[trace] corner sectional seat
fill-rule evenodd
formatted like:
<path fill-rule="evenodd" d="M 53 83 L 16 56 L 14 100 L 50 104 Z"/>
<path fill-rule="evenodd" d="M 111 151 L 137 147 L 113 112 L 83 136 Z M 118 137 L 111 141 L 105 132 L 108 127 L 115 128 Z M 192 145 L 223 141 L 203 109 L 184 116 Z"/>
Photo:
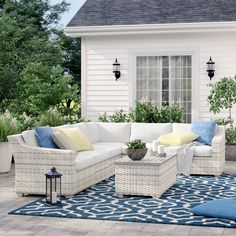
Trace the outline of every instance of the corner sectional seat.
<path fill-rule="evenodd" d="M 39 147 L 33 130 L 25 131 L 22 134 L 9 136 L 8 139 L 12 147 L 15 161 L 15 183 L 16 191 L 19 195 L 32 194 L 45 194 L 45 175 L 54 165 L 62 175 L 62 194 L 69 196 L 73 195 L 115 174 L 114 165 L 114 161 L 120 158 L 125 154 L 124 143 L 136 139 L 140 139 L 147 143 L 151 146 L 151 143 L 162 135 L 172 132 L 187 131 L 191 131 L 191 124 L 172 124 L 168 123 L 164 124 L 132 123 L 111 123 L 89 122 L 63 126 L 64 127 L 79 127 L 88 138 L 92 144 L 94 150 L 77 152 L 72 150 L 51 149 Z M 225 140 L 224 127 L 218 126 L 212 142 L 212 146 L 203 145 L 194 147 L 194 155 L 191 173 L 203 175 L 219 175 L 223 172 L 225 160 Z M 57 126 L 52 129 L 57 129 Z"/>

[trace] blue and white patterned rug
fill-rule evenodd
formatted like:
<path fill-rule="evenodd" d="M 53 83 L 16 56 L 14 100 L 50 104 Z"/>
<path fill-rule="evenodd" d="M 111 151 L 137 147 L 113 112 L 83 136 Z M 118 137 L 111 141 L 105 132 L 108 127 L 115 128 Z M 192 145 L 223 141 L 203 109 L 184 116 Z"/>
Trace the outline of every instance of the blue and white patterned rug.
<path fill-rule="evenodd" d="M 100 183 L 76 195 L 72 198 L 65 198 L 61 207 L 52 207 L 46 204 L 44 199 L 39 199 L 8 214 L 40 216 L 54 217 L 75 218 L 119 221 L 171 224 L 190 225 L 213 227 L 223 227 L 236 228 L 236 221 L 221 219 L 196 216 L 191 213 L 189 209 L 199 204 L 213 199 L 232 198 L 236 198 L 236 176 L 228 175 L 224 175 L 220 177 L 203 177 L 195 176 L 178 178 L 176 184 L 172 187 L 157 200 L 151 198 L 126 196 L 122 199 L 115 196 L 114 177 Z"/>

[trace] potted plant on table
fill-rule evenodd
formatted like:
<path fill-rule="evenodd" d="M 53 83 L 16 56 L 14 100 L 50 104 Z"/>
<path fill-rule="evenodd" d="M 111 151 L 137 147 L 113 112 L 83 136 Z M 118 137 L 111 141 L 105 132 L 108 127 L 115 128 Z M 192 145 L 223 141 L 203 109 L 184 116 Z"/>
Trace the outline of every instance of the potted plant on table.
<path fill-rule="evenodd" d="M 144 158 L 147 152 L 146 144 L 139 139 L 134 139 L 136 140 L 131 141 L 127 143 L 126 142 L 127 150 L 127 154 L 130 159 L 134 161 L 138 161 Z"/>
<path fill-rule="evenodd" d="M 218 125 L 224 125 L 226 128 L 225 134 L 226 142 L 226 147 L 225 151 L 226 156 L 226 160 L 236 160 L 236 128 L 234 125 L 234 121 L 232 118 L 232 109 L 233 107 L 236 103 L 236 76 L 233 78 L 229 77 L 229 78 L 225 77 L 221 79 L 215 83 L 209 85 L 211 88 L 210 94 L 208 97 L 208 101 L 210 105 L 210 109 L 214 114 L 219 113 L 224 109 L 228 110 L 228 117 L 223 119 L 216 120 Z"/>
<path fill-rule="evenodd" d="M 6 112 L 0 115 L 0 173 L 6 173 L 10 171 L 12 156 L 12 151 L 11 151 L 9 143 L 7 141 L 7 136 L 15 134 L 19 132 L 19 126 L 17 122 L 16 118 L 13 117 L 9 111 L 6 111 Z"/>

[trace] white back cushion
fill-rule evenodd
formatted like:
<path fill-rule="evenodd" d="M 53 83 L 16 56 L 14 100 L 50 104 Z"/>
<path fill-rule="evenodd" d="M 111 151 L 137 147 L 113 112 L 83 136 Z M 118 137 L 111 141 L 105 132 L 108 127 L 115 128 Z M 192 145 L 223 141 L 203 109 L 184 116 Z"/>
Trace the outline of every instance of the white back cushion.
<path fill-rule="evenodd" d="M 128 142 L 130 138 L 130 130 L 131 126 L 130 123 L 98 123 L 99 127 L 100 135 L 100 141 L 103 142 L 119 142 L 121 143 Z"/>
<path fill-rule="evenodd" d="M 87 131 L 87 136 L 91 143 L 99 142 L 100 140 L 100 133 L 98 124 L 95 122 L 87 122 L 89 123 L 84 123 L 86 127 Z"/>
<path fill-rule="evenodd" d="M 39 146 L 37 140 L 35 136 L 35 131 L 33 130 L 26 130 L 28 131 L 23 131 L 22 133 L 23 139 L 27 145 L 32 146 L 38 147 Z"/>
<path fill-rule="evenodd" d="M 191 124 L 187 123 L 173 123 L 172 126 L 172 132 L 191 132 Z"/>
<path fill-rule="evenodd" d="M 131 135 L 130 140 L 140 139 L 144 142 L 146 143 L 150 143 L 155 140 L 156 140 L 162 135 L 164 135 L 170 133 L 172 129 L 172 125 L 169 123 L 162 123 L 164 124 L 157 123 L 159 124 L 153 123 L 132 123 L 131 126 Z"/>

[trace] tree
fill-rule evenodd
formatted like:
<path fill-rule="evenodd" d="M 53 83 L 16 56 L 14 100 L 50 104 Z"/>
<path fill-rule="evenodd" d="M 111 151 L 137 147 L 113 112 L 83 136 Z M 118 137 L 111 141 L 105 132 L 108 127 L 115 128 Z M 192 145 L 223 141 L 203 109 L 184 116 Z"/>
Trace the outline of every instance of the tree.
<path fill-rule="evenodd" d="M 229 115 L 228 120 L 229 118 L 229 122 L 231 125 L 233 121 L 232 118 L 232 108 L 235 103 L 236 105 L 236 75 L 234 78 L 228 77 L 230 78 L 225 77 L 221 79 L 215 83 L 209 85 L 211 88 L 210 93 L 208 97 L 208 101 L 210 105 L 210 109 L 214 114 L 218 113 L 223 109 L 228 109 Z"/>
<path fill-rule="evenodd" d="M 17 95 L 16 99 L 12 102 L 10 106 L 11 110 L 17 111 L 20 115 L 24 112 L 28 115 L 37 116 L 45 112 L 51 107 L 58 106 L 62 105 L 65 100 L 70 99 L 76 100 L 78 96 L 77 94 L 78 88 L 76 84 L 70 85 L 72 81 L 72 76 L 62 76 L 62 68 L 59 66 L 52 68 L 50 66 L 46 66 L 41 63 L 29 63 L 24 70 L 20 73 L 20 80 L 16 84 Z"/>
<path fill-rule="evenodd" d="M 74 69 L 80 62 L 80 50 L 78 50 L 80 43 L 73 43 L 77 40 L 68 39 L 57 26 L 61 14 L 67 9 L 68 5 L 65 1 L 55 5 L 50 5 L 48 0 L 8 0 L 0 2 L 5 5 L 0 18 L 0 101 L 2 109 L 9 107 L 18 111 L 15 105 L 17 99 L 26 99 L 28 103 L 29 101 L 25 95 L 25 91 L 19 88 L 25 89 L 22 83 L 30 83 L 30 79 L 29 71 L 35 76 L 34 72 L 28 69 L 34 67 L 39 68 L 35 65 L 40 65 L 40 70 L 45 70 L 47 75 L 50 77 L 54 70 L 59 65 L 63 67 L 68 67 L 73 73 L 78 81 L 79 75 L 79 69 Z M 74 87 L 74 79 L 67 80 L 68 85 Z M 28 80 L 21 75 L 27 71 Z M 40 104 L 34 103 L 38 108 L 44 109 Z M 29 91 L 36 92 L 32 89 L 28 91 L 28 95 L 30 97 Z M 76 86 L 78 95 L 80 89 Z M 49 99 L 52 105 L 56 104 Z M 43 79 L 37 82 L 43 83 Z M 42 86 L 45 84 L 38 84 L 37 86 Z M 71 65 L 75 62 L 75 66 Z M 74 99 L 72 95 L 71 100 Z M 31 109 L 27 111 L 32 112 Z M 78 51 L 74 52 L 73 49 Z"/>

